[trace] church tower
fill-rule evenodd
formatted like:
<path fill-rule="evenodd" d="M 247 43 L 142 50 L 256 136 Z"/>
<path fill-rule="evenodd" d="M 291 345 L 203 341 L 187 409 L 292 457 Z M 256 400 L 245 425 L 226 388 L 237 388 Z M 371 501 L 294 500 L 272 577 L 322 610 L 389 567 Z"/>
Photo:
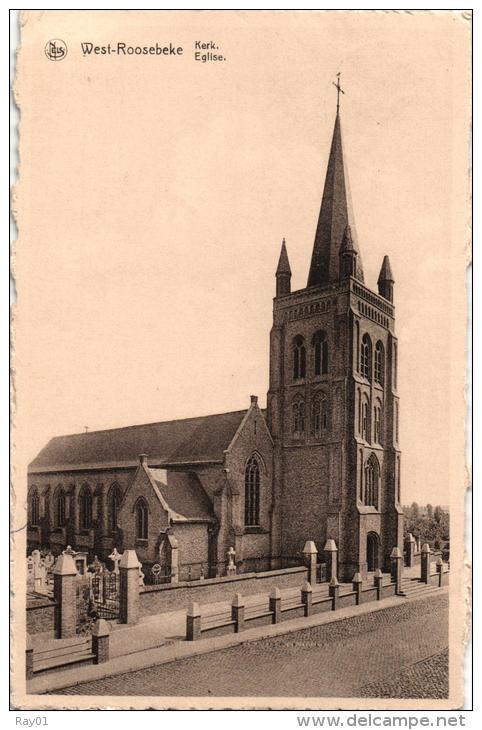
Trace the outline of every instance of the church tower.
<path fill-rule="evenodd" d="M 399 402 L 397 391 L 398 356 L 393 299 L 394 281 L 388 256 L 384 258 L 378 281 L 378 294 L 365 285 L 362 262 L 349 203 L 338 103 L 321 205 L 306 288 L 291 292 L 291 272 L 286 244 L 283 240 L 276 278 L 276 293 L 270 342 L 270 383 L 268 395 L 268 420 L 275 445 L 275 498 L 272 519 L 272 555 L 285 561 L 298 556 L 307 540 L 315 540 L 320 554 L 327 539 L 334 539 L 338 548 L 339 579 L 350 580 L 358 570 L 364 575 L 377 568 L 388 570 L 393 547 L 402 548 L 402 516 L 400 487 Z"/>

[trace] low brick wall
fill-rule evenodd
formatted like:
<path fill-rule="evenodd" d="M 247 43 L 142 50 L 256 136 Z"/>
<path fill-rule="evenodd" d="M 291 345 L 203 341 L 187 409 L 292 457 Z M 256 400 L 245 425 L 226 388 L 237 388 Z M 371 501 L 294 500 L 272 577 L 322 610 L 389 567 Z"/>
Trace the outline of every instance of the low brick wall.
<path fill-rule="evenodd" d="M 300 587 L 307 576 L 307 568 L 302 566 L 258 573 L 247 573 L 234 576 L 153 586 L 145 586 L 140 592 L 140 616 L 152 615 L 186 608 L 190 602 L 196 602 L 200 604 L 221 601 L 231 601 L 234 594 L 251 595 L 264 592 L 268 593 L 271 588 L 275 586 L 279 588 Z"/>
<path fill-rule="evenodd" d="M 35 599 L 27 603 L 26 615 L 27 619 L 27 632 L 31 634 L 44 633 L 49 633 L 53 638 L 55 633 L 54 628 L 54 624 L 55 602 L 48 597 Z"/>

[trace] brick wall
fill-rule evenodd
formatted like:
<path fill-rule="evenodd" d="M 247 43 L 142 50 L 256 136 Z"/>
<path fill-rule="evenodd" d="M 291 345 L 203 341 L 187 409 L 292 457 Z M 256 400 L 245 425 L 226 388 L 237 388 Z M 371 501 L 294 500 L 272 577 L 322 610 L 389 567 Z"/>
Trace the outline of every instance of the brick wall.
<path fill-rule="evenodd" d="M 144 616 L 187 608 L 190 602 L 206 603 L 220 601 L 230 601 L 234 593 L 238 592 L 245 595 L 267 592 L 274 586 L 281 588 L 294 587 L 300 587 L 307 576 L 307 571 L 305 567 L 299 567 L 272 572 L 244 574 L 233 577 L 216 578 L 207 580 L 180 583 L 176 585 L 152 586 L 146 586 L 140 594 L 140 617 Z"/>

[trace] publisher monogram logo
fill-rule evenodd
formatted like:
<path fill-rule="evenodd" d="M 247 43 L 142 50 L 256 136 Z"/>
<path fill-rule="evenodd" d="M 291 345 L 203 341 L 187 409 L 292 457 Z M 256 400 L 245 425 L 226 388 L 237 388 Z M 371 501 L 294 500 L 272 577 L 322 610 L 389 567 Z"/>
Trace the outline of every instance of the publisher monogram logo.
<path fill-rule="evenodd" d="M 48 59 L 52 61 L 61 61 L 66 57 L 67 53 L 67 46 L 65 42 L 59 39 L 53 39 L 48 41 L 45 47 L 45 53 Z"/>

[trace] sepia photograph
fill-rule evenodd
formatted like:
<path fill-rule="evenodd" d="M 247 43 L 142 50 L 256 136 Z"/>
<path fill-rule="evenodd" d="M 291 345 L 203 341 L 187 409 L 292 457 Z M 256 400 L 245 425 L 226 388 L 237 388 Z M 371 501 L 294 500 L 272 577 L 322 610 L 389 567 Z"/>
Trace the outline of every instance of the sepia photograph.
<path fill-rule="evenodd" d="M 18 114 L 18 168 L 11 198 L 17 238 L 11 247 L 16 296 L 12 319 L 12 706 L 16 709 L 176 709 L 451 710 L 465 706 L 464 662 L 470 641 L 470 564 L 465 543 L 466 447 L 467 272 L 470 260 L 471 11 L 21 10 L 12 90 Z"/>

